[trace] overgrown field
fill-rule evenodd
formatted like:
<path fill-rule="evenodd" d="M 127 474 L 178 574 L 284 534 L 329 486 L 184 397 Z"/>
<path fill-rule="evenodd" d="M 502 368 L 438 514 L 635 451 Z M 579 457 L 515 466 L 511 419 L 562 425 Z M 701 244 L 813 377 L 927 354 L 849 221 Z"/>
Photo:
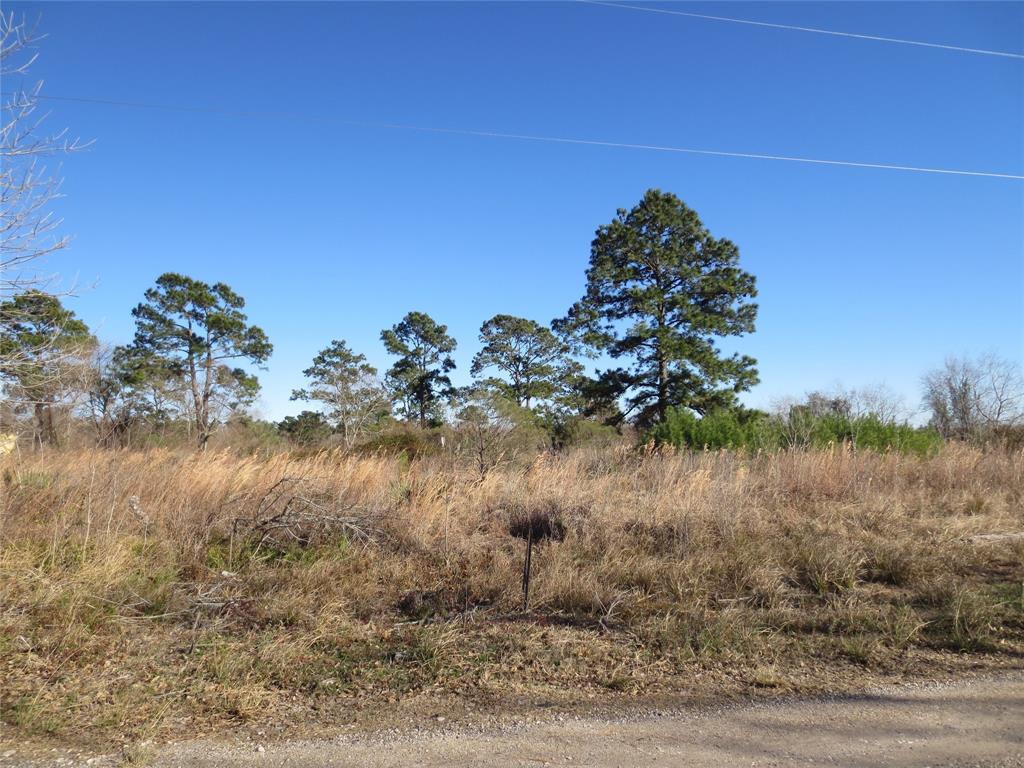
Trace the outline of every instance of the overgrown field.
<path fill-rule="evenodd" d="M 0 515 L 0 705 L 8 737 L 112 740 L 200 733 L 235 723 L 337 724 L 367 712 L 424 701 L 423 713 L 543 703 L 629 701 L 723 691 L 835 689 L 882 677 L 937 674 L 970 666 L 1024 666 L 1024 541 L 972 539 L 980 534 L 1024 532 L 1024 454 L 948 447 L 930 458 L 852 452 L 846 449 L 749 455 L 733 453 L 645 453 L 626 448 L 539 457 L 532 465 L 480 473 L 451 459 L 357 458 L 334 454 L 247 460 L 228 453 L 57 452 L 3 458 Z M 509 532 L 539 519 L 559 536 L 534 543 L 530 608 L 522 610 L 523 541 Z"/>

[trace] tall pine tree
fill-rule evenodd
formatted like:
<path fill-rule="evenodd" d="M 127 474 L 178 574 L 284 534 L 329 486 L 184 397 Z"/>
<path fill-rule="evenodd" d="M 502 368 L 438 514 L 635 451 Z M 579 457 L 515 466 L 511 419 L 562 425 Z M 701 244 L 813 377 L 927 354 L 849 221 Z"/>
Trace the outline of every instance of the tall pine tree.
<path fill-rule="evenodd" d="M 182 379 L 190 397 L 190 418 L 196 430 L 198 446 L 204 450 L 218 423 L 218 417 L 252 401 L 258 392 L 259 386 L 256 376 L 230 364 L 234 361 L 247 361 L 258 365 L 264 363 L 272 353 L 272 346 L 263 330 L 248 323 L 247 316 L 243 313 L 244 299 L 223 282 L 211 285 L 177 273 L 165 273 L 158 278 L 155 286 L 144 293 L 145 300 L 132 311 L 136 324 L 134 351 L 139 356 L 160 361 L 159 368 L 171 371 Z"/>
<path fill-rule="evenodd" d="M 729 240 L 712 237 L 695 212 L 674 195 L 650 189 L 632 210 L 620 209 L 612 222 L 599 228 L 592 243 L 586 293 L 554 327 L 587 352 L 630 361 L 628 366 L 604 372 L 601 380 L 624 401 L 624 412 L 643 426 L 663 420 L 669 406 L 687 407 L 699 413 L 735 404 L 736 394 L 757 383 L 756 360 L 743 354 L 724 355 L 715 342 L 722 337 L 752 333 L 757 312 L 755 278 L 740 268 L 738 247 Z"/>
<path fill-rule="evenodd" d="M 380 333 L 387 352 L 400 357 L 387 373 L 387 381 L 406 418 L 416 418 L 422 427 L 438 419 L 441 402 L 451 397 L 454 392 L 448 373 L 455 369 L 455 364 L 450 355 L 457 346 L 456 340 L 447 334 L 447 326 L 438 323 L 423 312 L 409 312 L 400 323 Z"/>

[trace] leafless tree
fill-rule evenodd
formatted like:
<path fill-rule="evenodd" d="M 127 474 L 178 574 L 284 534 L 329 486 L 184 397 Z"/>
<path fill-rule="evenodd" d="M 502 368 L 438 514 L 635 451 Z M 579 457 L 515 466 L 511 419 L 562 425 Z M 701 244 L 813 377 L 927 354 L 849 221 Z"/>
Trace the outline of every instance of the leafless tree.
<path fill-rule="evenodd" d="M 67 246 L 68 238 L 57 233 L 61 221 L 53 215 L 51 204 L 59 195 L 61 179 L 46 166 L 44 159 L 81 149 L 84 145 L 79 139 L 68 139 L 67 129 L 49 132 L 44 125 L 48 113 L 40 110 L 41 80 L 27 85 L 23 80 L 37 57 L 36 48 L 41 36 L 37 34 L 35 25 L 8 12 L 0 15 L 0 76 L 9 92 L 2 105 L 2 120 L 0 124 L 0 295 L 13 293 L 38 284 L 46 278 L 38 272 L 36 261 Z"/>
<path fill-rule="evenodd" d="M 771 405 L 771 412 L 777 419 L 783 429 L 788 446 L 793 448 L 806 446 L 810 444 L 813 434 L 815 415 L 808 408 L 808 402 L 814 393 L 808 396 L 807 401 L 802 401 L 794 397 L 784 397 L 775 399 Z"/>
<path fill-rule="evenodd" d="M 458 448 L 467 451 L 476 463 L 481 479 L 501 463 L 514 460 L 523 453 L 542 450 L 547 446 L 548 438 L 536 423 L 534 413 L 484 386 L 477 386 L 461 390 L 459 397 L 463 404 L 457 415 L 457 426 L 461 437 Z"/>
<path fill-rule="evenodd" d="M 19 316 L 17 304 L 8 299 L 31 290 L 38 290 L 51 280 L 43 271 L 41 263 L 44 258 L 66 247 L 68 238 L 59 234 L 60 219 L 54 216 L 51 205 L 59 195 L 61 180 L 46 164 L 46 159 L 83 148 L 82 142 L 68 138 L 66 130 L 51 132 L 44 126 L 47 114 L 39 108 L 42 81 L 26 84 L 29 69 L 37 57 L 36 48 L 41 36 L 37 34 L 35 25 L 12 13 L 0 13 L 0 77 L 8 93 L 0 106 L 0 266 L 0 335 L 25 319 Z M 34 349 L 8 346 L 0 355 L 0 369 L 10 373 L 43 357 L 66 353 L 53 344 L 53 339 L 40 338 Z M 78 372 L 80 368 L 73 359 L 70 366 L 54 365 L 52 370 L 62 372 L 51 384 L 54 392 L 65 388 L 65 375 L 69 370 Z M 50 418 L 49 437 L 55 438 L 51 404 L 43 404 Z"/>
<path fill-rule="evenodd" d="M 873 417 L 886 424 L 901 422 L 908 420 L 912 415 L 911 409 L 907 407 L 904 397 L 883 383 L 879 383 L 851 389 L 844 392 L 840 395 L 850 403 L 850 415 L 855 418 L 862 417 Z"/>
<path fill-rule="evenodd" d="M 351 389 L 340 388 L 335 391 L 336 398 L 333 403 L 333 412 L 337 418 L 339 429 L 346 448 L 351 448 L 359 438 L 375 425 L 386 415 L 390 413 L 391 403 L 389 394 L 376 376 L 367 375 L 360 378 Z"/>
<path fill-rule="evenodd" d="M 62 345 L 37 356 L 34 362 L 35 375 L 21 377 L 17 382 L 6 382 L 4 392 L 14 414 L 31 414 L 31 419 L 22 423 L 24 428 L 16 428 L 15 432 L 22 432 L 27 439 L 30 433 L 33 447 L 58 446 L 65 442 L 73 421 L 72 416 L 85 402 L 88 396 L 92 371 L 91 361 L 93 342 L 89 339 L 83 339 L 71 345 Z"/>
<path fill-rule="evenodd" d="M 851 401 L 846 392 L 840 389 L 833 393 L 826 393 L 818 391 L 811 392 L 806 395 L 804 406 L 814 418 L 820 418 L 831 415 L 847 417 L 851 416 L 852 406 Z"/>
<path fill-rule="evenodd" d="M 942 367 L 929 372 L 923 379 L 924 405 L 930 411 L 933 425 L 946 437 L 965 439 L 980 436 L 987 431 L 999 426 L 1016 426 L 1024 423 L 1024 377 L 1018 364 L 990 353 L 975 360 L 952 357 L 947 359 Z"/>
<path fill-rule="evenodd" d="M 883 384 L 877 384 L 848 389 L 837 384 L 832 391 L 812 391 L 801 400 L 786 398 L 775 401 L 771 409 L 779 419 L 788 443 L 792 447 L 806 446 L 811 443 L 818 421 L 828 417 L 838 417 L 846 420 L 851 433 L 851 444 L 856 448 L 861 431 L 871 418 L 888 424 L 906 421 L 911 415 L 902 397 Z"/>

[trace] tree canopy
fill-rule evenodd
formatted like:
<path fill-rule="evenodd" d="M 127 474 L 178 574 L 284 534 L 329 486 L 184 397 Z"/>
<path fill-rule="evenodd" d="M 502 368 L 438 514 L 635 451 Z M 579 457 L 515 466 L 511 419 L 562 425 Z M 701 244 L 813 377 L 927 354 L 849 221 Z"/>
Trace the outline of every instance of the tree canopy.
<path fill-rule="evenodd" d="M 322 442 L 329 438 L 332 433 L 331 425 L 326 421 L 321 413 L 313 411 L 305 410 L 295 416 L 287 416 L 276 425 L 279 432 L 295 442 L 303 445 L 307 445 Z"/>
<path fill-rule="evenodd" d="M 475 377 L 489 369 L 496 369 L 501 376 L 486 379 L 488 385 L 521 407 L 529 408 L 531 403 L 550 398 L 562 389 L 572 363 L 568 358 L 568 346 L 554 335 L 550 329 L 534 321 L 505 314 L 498 314 L 481 325 L 479 338 L 484 347 L 473 357 L 471 372 Z"/>
<path fill-rule="evenodd" d="M 38 445 L 56 443 L 58 437 L 52 409 L 69 394 L 81 389 L 88 353 L 96 346 L 96 341 L 86 325 L 55 296 L 34 289 L 23 292 L 0 304 L 0 376 L 13 400 L 24 406 L 30 406 L 34 412 L 35 424 L 34 442 Z"/>
<path fill-rule="evenodd" d="M 931 422 L 944 437 L 960 439 L 976 438 L 1002 428 L 1010 428 L 1024 423 L 1024 374 L 1018 364 L 990 353 L 974 359 L 952 357 L 947 359 L 942 367 L 928 372 L 923 379 L 924 404 L 931 414 Z"/>
<path fill-rule="evenodd" d="M 585 294 L 554 327 L 591 355 L 603 353 L 614 359 L 629 359 L 631 365 L 603 372 L 602 379 L 625 403 L 624 414 L 632 414 L 641 425 L 664 420 L 668 407 L 681 406 L 701 413 L 735 404 L 735 395 L 757 383 L 756 361 L 747 355 L 724 355 L 716 345 L 717 338 L 752 333 L 758 307 L 749 300 L 756 296 L 755 277 L 739 268 L 739 250 L 730 240 L 712 237 L 695 212 L 673 194 L 650 189 L 632 210 L 620 209 L 612 222 L 599 228 L 592 243 Z"/>
<path fill-rule="evenodd" d="M 443 401 L 451 397 L 454 391 L 448 374 L 456 367 L 450 355 L 458 344 L 447 332 L 447 326 L 438 323 L 425 313 L 413 311 L 407 314 L 400 323 L 381 332 L 381 338 L 388 353 L 399 357 L 398 361 L 388 370 L 387 379 L 406 418 L 417 418 L 422 427 L 440 416 L 439 408 Z"/>
<path fill-rule="evenodd" d="M 304 376 L 310 381 L 308 388 L 294 390 L 292 400 L 316 401 L 325 405 L 327 410 L 326 416 L 337 428 L 346 447 L 350 447 L 371 426 L 379 422 L 390 411 L 388 394 L 378 379 L 377 369 L 367 363 L 364 355 L 354 353 L 343 340 L 333 340 L 329 346 L 317 354 L 311 366 L 304 371 Z"/>
<path fill-rule="evenodd" d="M 228 362 L 239 360 L 257 364 L 265 363 L 272 352 L 272 346 L 263 330 L 249 323 L 243 311 L 244 299 L 224 283 L 208 284 L 177 273 L 165 273 L 157 279 L 156 286 L 145 291 L 145 300 L 131 312 L 136 320 L 135 348 L 140 355 L 162 361 L 165 366 L 183 379 L 190 396 L 191 413 L 199 446 L 204 448 L 218 422 L 218 413 L 228 412 L 253 401 L 259 389 L 257 377 L 238 367 L 233 367 Z"/>

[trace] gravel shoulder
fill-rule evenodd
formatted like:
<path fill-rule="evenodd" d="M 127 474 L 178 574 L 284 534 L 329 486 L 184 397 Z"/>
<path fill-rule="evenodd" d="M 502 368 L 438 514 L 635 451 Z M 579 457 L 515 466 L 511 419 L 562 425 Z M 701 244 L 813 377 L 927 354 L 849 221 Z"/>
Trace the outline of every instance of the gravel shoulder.
<path fill-rule="evenodd" d="M 248 766 L 361 766 L 372 768 L 391 766 L 591 766 L 598 768 L 617 766 L 802 766 L 820 763 L 845 766 L 1024 766 L 1024 673 L 1015 673 L 952 683 L 893 686 L 858 695 L 784 701 L 688 711 L 665 712 L 628 720 L 583 718 L 476 731 L 448 727 L 422 733 L 389 732 L 372 738 L 341 737 L 330 740 L 285 742 L 274 744 L 211 742 L 182 743 L 164 748 L 153 763 L 159 766 L 189 768 Z"/>

